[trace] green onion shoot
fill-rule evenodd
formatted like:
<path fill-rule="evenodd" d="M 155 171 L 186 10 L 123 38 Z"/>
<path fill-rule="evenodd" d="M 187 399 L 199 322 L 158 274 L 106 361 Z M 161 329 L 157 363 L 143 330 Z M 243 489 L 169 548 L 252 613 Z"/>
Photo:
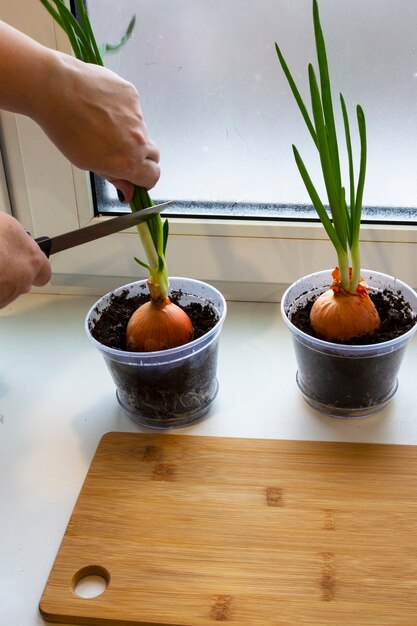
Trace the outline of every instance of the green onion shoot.
<path fill-rule="evenodd" d="M 342 180 L 341 168 L 325 42 L 321 25 L 317 0 L 313 0 L 313 19 L 319 79 L 311 63 L 308 67 L 308 75 L 312 114 L 309 113 L 278 44 L 274 46 L 281 66 L 302 116 L 318 152 L 329 208 L 328 212 L 318 193 L 296 146 L 292 146 L 297 167 L 315 209 L 328 236 L 336 251 L 338 266 L 333 273 L 333 283 L 330 289 L 319 297 L 314 303 L 310 318 L 314 331 L 327 340 L 347 340 L 358 336 L 371 335 L 380 325 L 379 316 L 368 294 L 366 286 L 361 277 L 359 239 L 366 168 L 367 148 L 365 115 L 361 107 L 357 106 L 356 113 L 360 144 L 359 172 L 356 181 L 349 120 L 344 98 L 340 93 L 340 101 L 348 161 L 349 177 L 348 199 Z"/>

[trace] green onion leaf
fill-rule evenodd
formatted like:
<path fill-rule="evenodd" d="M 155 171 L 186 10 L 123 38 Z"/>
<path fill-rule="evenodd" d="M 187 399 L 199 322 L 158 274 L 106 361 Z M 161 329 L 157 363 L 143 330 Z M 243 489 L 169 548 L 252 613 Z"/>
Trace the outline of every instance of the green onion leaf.
<path fill-rule="evenodd" d="M 275 44 L 276 52 L 282 68 L 287 79 L 295 99 L 299 107 L 301 113 L 306 123 L 308 129 L 312 137 L 315 144 L 317 145 L 317 139 L 315 130 L 309 115 L 306 107 L 295 83 L 285 60 L 276 42 Z"/>
<path fill-rule="evenodd" d="M 145 268 L 150 272 L 152 269 L 149 264 L 146 263 L 141 261 L 141 260 L 136 257 L 134 257 L 134 260 L 140 265 Z"/>
<path fill-rule="evenodd" d="M 350 193 L 350 215 L 352 216 L 355 210 L 355 189 L 354 170 L 352 149 L 349 122 L 347 111 L 344 99 L 341 93 L 340 95 L 340 100 L 343 118 L 345 133 L 346 143 L 348 155 L 349 171 Z M 350 238 L 352 238 L 353 233 L 350 231 Z"/>
<path fill-rule="evenodd" d="M 313 0 L 313 20 L 320 77 L 321 93 L 325 122 L 329 132 L 329 148 L 331 155 L 334 176 L 337 187 L 340 188 L 341 184 L 341 179 L 339 157 L 338 146 L 334 118 L 331 91 L 326 48 L 320 21 L 317 0 Z"/>
<path fill-rule="evenodd" d="M 340 99 L 348 159 L 350 206 L 346 203 L 345 187 L 342 183 L 338 143 L 334 116 L 326 47 L 321 25 L 317 0 L 313 0 L 313 23 L 320 82 L 320 88 L 312 64 L 308 65 L 308 72 L 312 114 L 311 118 L 279 47 L 275 44 L 278 58 L 296 102 L 319 153 L 320 163 L 328 199 L 331 220 L 316 190 L 297 149 L 293 145 L 293 151 L 298 169 L 314 207 L 337 253 L 342 285 L 352 293 L 356 293 L 360 272 L 359 238 L 366 167 L 367 150 L 365 116 L 360 106 L 357 107 L 357 118 L 360 140 L 360 159 L 358 183 L 356 189 L 351 135 L 346 105 L 342 95 Z M 349 255 L 352 267 L 352 280 L 349 279 Z"/>
<path fill-rule="evenodd" d="M 100 51 L 102 59 L 107 52 L 112 53 L 119 51 L 127 42 L 130 38 L 132 34 L 135 24 L 136 17 L 134 15 L 131 20 L 125 33 L 120 40 L 120 41 L 115 44 L 106 43 L 100 46 Z"/>

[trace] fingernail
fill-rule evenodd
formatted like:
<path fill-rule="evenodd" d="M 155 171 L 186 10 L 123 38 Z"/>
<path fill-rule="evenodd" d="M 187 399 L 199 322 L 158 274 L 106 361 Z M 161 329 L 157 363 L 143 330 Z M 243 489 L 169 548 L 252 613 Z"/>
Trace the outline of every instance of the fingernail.
<path fill-rule="evenodd" d="M 125 197 L 123 193 L 118 189 L 117 190 L 117 195 L 120 202 L 124 203 L 125 201 Z"/>

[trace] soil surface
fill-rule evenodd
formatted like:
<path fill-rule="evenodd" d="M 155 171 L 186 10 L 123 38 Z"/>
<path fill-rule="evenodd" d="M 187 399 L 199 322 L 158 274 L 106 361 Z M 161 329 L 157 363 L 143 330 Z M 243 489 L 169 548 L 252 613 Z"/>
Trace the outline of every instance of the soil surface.
<path fill-rule="evenodd" d="M 352 339 L 344 342 L 332 341 L 332 343 L 343 343 L 349 345 L 366 345 L 380 343 L 393 339 L 402 335 L 412 328 L 416 324 L 417 320 L 410 306 L 404 299 L 400 292 L 394 292 L 387 290 L 379 292 L 369 292 L 370 297 L 374 304 L 379 314 L 381 321 L 380 328 L 372 335 L 368 335 Z M 303 306 L 295 310 L 291 317 L 291 322 L 300 330 L 316 338 L 321 339 L 320 335 L 316 334 L 313 329 L 310 322 L 310 311 L 317 296 L 315 296 Z"/>
<path fill-rule="evenodd" d="M 126 342 L 126 330 L 127 324 L 131 316 L 137 308 L 149 300 L 148 294 L 142 294 L 135 297 L 129 297 L 129 293 L 127 289 L 117 296 L 113 295 L 106 309 L 102 312 L 100 317 L 91 331 L 92 336 L 98 341 L 104 345 L 112 348 L 127 351 Z M 187 314 L 191 320 L 193 327 L 193 333 L 190 341 L 197 339 L 207 333 L 210 329 L 214 327 L 218 319 L 215 312 L 210 304 L 202 305 L 198 303 L 192 303 L 186 306 L 179 305 L 179 300 L 181 297 L 181 292 L 173 291 L 169 295 L 171 301 L 181 307 Z"/>

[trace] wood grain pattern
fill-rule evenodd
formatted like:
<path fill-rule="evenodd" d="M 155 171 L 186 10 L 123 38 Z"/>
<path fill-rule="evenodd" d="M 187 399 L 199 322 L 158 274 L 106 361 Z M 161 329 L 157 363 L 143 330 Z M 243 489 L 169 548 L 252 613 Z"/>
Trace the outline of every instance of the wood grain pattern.
<path fill-rule="evenodd" d="M 231 626 L 417 626 L 417 447 L 403 446 L 241 439 L 155 434 L 111 433 L 102 438 L 80 494 L 40 602 L 40 609 L 44 619 L 61 623 L 106 626 L 213 626 L 218 622 Z M 90 600 L 76 596 L 73 586 L 83 573 L 101 573 L 109 584 L 103 594 Z"/>

